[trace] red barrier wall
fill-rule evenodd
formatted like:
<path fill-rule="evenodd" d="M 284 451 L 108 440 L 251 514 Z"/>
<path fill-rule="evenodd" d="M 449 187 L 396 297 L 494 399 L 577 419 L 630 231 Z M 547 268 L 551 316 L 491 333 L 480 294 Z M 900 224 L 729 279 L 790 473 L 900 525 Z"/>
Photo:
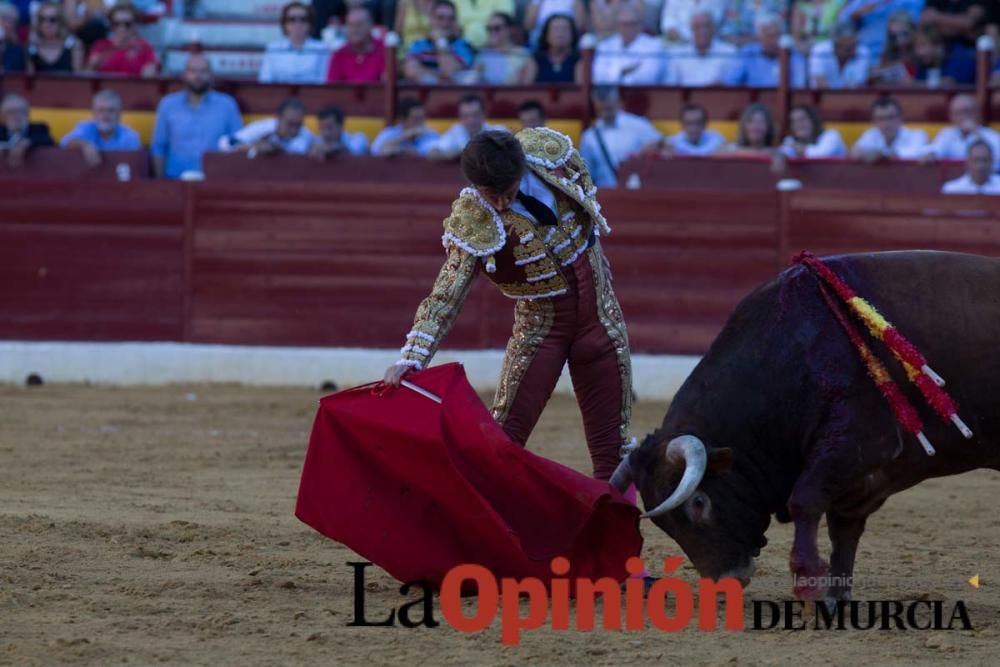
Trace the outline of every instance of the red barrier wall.
<path fill-rule="evenodd" d="M 167 340 L 218 343 L 392 348 L 400 345 L 418 302 L 427 294 L 443 258 L 440 224 L 457 189 L 451 185 L 340 182 L 282 183 L 240 180 L 189 184 L 154 182 L 19 181 L 6 188 L 0 219 L 0 338 L 40 340 Z M 600 194 L 614 233 L 604 241 L 636 353 L 703 353 L 739 299 L 783 268 L 793 252 L 806 248 L 821 253 L 907 248 L 939 248 L 1000 255 L 1000 207 L 990 198 L 822 191 L 705 193 L 619 190 Z M 446 345 L 453 349 L 503 346 L 510 332 L 512 304 L 481 279 Z"/>

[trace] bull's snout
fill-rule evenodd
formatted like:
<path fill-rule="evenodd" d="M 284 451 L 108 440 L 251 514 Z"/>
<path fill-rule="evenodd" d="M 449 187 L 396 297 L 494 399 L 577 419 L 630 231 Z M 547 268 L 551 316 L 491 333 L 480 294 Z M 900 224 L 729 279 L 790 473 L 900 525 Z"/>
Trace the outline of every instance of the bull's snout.
<path fill-rule="evenodd" d="M 745 589 L 749 584 L 755 571 L 755 561 L 751 558 L 747 563 L 736 568 L 731 569 L 721 575 L 719 578 L 733 578 L 740 582 L 741 586 Z"/>

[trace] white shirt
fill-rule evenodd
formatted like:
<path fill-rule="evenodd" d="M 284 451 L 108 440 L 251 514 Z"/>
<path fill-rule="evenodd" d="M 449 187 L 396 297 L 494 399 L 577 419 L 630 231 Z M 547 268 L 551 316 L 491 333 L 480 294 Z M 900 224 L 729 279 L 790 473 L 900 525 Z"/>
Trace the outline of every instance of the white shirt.
<path fill-rule="evenodd" d="M 854 56 L 847 61 L 841 68 L 834 52 L 833 43 L 829 40 L 816 43 L 813 47 L 809 57 L 809 72 L 811 87 L 816 87 L 816 77 L 823 77 L 826 81 L 826 87 L 831 89 L 858 88 L 866 85 L 871 64 L 870 52 L 864 45 L 858 44 Z"/>
<path fill-rule="evenodd" d="M 330 55 L 328 48 L 319 40 L 307 39 L 301 49 L 295 48 L 288 39 L 284 39 L 268 44 L 264 53 L 258 79 L 261 83 L 325 83 Z"/>
<path fill-rule="evenodd" d="M 844 157 L 847 152 L 846 147 L 838 131 L 831 128 L 823 131 L 817 138 L 815 142 L 806 146 L 803 153 L 799 153 L 791 136 L 785 138 L 780 148 L 781 152 L 790 157 L 820 158 L 837 157 Z"/>
<path fill-rule="evenodd" d="M 994 169 L 1000 169 L 1000 134 L 989 128 L 981 126 L 967 135 L 963 136 L 957 127 L 952 126 L 941 129 L 935 137 L 930 149 L 934 156 L 940 159 L 965 159 L 969 145 L 980 139 L 991 145 L 995 162 Z"/>
<path fill-rule="evenodd" d="M 869 152 L 876 152 L 887 156 L 891 156 L 901 159 L 917 159 L 927 153 L 928 136 L 924 130 L 904 127 L 899 128 L 895 137 L 891 144 L 887 143 L 884 135 L 877 127 L 868 128 L 859 138 L 853 149 Z"/>
<path fill-rule="evenodd" d="M 711 12 L 718 27 L 721 23 L 729 0 L 665 0 L 661 14 L 660 26 L 661 32 L 665 34 L 672 29 L 680 34 L 683 41 L 688 42 L 692 39 L 690 28 L 691 18 L 694 13 L 704 11 Z"/>
<path fill-rule="evenodd" d="M 732 85 L 739 74 L 740 60 L 735 46 L 715 39 L 707 51 L 700 55 L 692 44 L 676 46 L 670 50 L 665 83 L 669 85 L 690 86 Z"/>
<path fill-rule="evenodd" d="M 438 137 L 433 143 L 429 143 L 427 150 L 428 152 L 435 151 L 446 153 L 453 153 L 462 151 L 469 141 L 471 137 L 467 129 L 460 123 L 456 123 Z M 481 131 L 493 130 L 504 131 L 509 131 L 505 126 L 493 126 L 485 123 Z"/>
<path fill-rule="evenodd" d="M 992 174 L 986 183 L 982 185 L 976 184 L 968 173 L 960 177 L 945 183 L 942 188 L 942 194 L 965 194 L 1000 195 L 1000 176 Z"/>
<path fill-rule="evenodd" d="M 303 125 L 298 134 L 290 139 L 282 140 L 276 134 L 278 123 L 276 117 L 257 121 L 245 126 L 233 134 L 220 137 L 218 144 L 221 151 L 231 151 L 238 145 L 245 145 L 254 144 L 266 138 L 271 137 L 271 141 L 280 146 L 288 154 L 306 154 L 312 144 L 317 138 Z"/>
<path fill-rule="evenodd" d="M 596 47 L 593 68 L 593 83 L 598 84 L 651 85 L 663 83 L 666 54 L 665 47 L 660 39 L 646 34 L 640 33 L 626 48 L 620 35 L 613 35 L 600 42 Z M 622 72 L 634 65 L 635 69 L 626 74 Z"/>
<path fill-rule="evenodd" d="M 675 155 L 709 155 L 721 149 L 726 143 L 725 138 L 719 133 L 713 130 L 704 130 L 697 144 L 691 143 L 684 131 L 670 137 L 667 142 L 673 147 Z"/>
<path fill-rule="evenodd" d="M 339 140 L 344 151 L 352 155 L 366 155 L 369 153 L 368 146 L 368 137 L 362 132 L 351 133 L 343 130 L 342 129 Z M 313 138 L 317 142 L 321 142 L 322 138 L 317 136 Z"/>
<path fill-rule="evenodd" d="M 595 185 L 599 187 L 613 187 L 617 185 L 615 171 L 621 162 L 647 145 L 660 140 L 662 136 L 646 118 L 619 110 L 612 128 L 602 119 L 597 120 L 594 127 L 586 129 L 581 137 L 580 152 L 588 166 Z M 613 166 L 608 164 L 598 140 L 595 128 L 599 129 Z"/>
<path fill-rule="evenodd" d="M 547 206 L 558 220 L 559 213 L 555 196 L 546 183 L 529 169 L 527 169 L 519 187 L 520 192 L 535 198 Z M 511 204 L 510 208 L 521 215 L 537 223 L 541 223 L 523 205 L 520 201 L 515 199 Z"/>

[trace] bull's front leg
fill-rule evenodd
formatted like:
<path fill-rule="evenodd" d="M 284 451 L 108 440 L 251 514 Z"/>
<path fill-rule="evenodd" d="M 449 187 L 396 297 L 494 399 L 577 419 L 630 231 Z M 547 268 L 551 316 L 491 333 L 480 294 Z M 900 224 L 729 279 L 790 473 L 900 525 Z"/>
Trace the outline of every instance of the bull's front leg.
<path fill-rule="evenodd" d="M 819 476 L 806 473 L 798 480 L 788 501 L 788 508 L 794 527 L 794 538 L 790 556 L 790 568 L 793 579 L 793 589 L 796 598 L 802 600 L 815 600 L 821 598 L 825 590 L 829 569 L 828 564 L 820 558 L 817 541 L 820 518 L 826 510 L 826 501 L 822 494 L 822 480 Z"/>
<path fill-rule="evenodd" d="M 832 548 L 830 563 L 830 587 L 825 597 L 831 601 L 851 600 L 852 579 L 857 548 L 865 527 L 866 518 L 847 517 L 830 510 L 827 514 L 828 533 L 831 540 Z"/>

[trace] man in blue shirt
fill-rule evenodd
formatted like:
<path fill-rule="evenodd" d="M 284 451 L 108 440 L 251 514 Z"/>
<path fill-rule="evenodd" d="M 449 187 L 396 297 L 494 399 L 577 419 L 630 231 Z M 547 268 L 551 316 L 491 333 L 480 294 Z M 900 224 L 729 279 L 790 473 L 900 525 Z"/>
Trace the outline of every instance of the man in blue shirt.
<path fill-rule="evenodd" d="M 80 121 L 60 142 L 61 148 L 74 148 L 82 151 L 85 161 L 92 166 L 101 163 L 101 151 L 129 151 L 141 149 L 141 139 L 136 131 L 120 123 L 122 108 L 122 101 L 120 96 L 112 90 L 102 90 L 95 95 L 92 102 L 93 120 Z"/>
<path fill-rule="evenodd" d="M 744 86 L 765 88 L 778 87 L 780 75 L 779 57 L 780 53 L 780 41 L 783 28 L 783 21 L 777 14 L 767 14 L 760 17 L 756 24 L 756 34 L 758 41 L 746 44 L 741 49 L 738 69 L 735 84 Z M 792 48 L 789 62 L 791 87 L 802 88 L 806 86 L 806 63 L 804 57 L 796 50 Z"/>
<path fill-rule="evenodd" d="M 231 96 L 211 90 L 211 70 L 206 57 L 193 53 L 189 58 L 184 71 L 185 90 L 164 96 L 159 105 L 150 149 L 153 157 L 154 168 L 158 177 L 177 178 L 187 171 L 202 172 L 202 156 L 206 151 L 215 150 L 221 136 L 232 134 L 242 127 L 242 119 L 236 103 Z"/>
<path fill-rule="evenodd" d="M 398 123 L 383 129 L 376 137 L 370 149 L 373 155 L 386 157 L 401 154 L 427 157 L 429 151 L 437 139 L 438 134 L 426 126 L 426 111 L 422 102 L 413 97 L 404 97 L 398 101 L 396 116 Z"/>
<path fill-rule="evenodd" d="M 472 69 L 475 55 L 472 46 L 461 37 L 458 25 L 457 9 L 451 0 L 436 0 L 432 6 L 430 21 L 431 28 L 429 36 L 413 43 L 407 53 L 404 65 L 404 75 L 407 80 L 428 84 L 447 83 L 470 83 L 475 74 Z"/>

